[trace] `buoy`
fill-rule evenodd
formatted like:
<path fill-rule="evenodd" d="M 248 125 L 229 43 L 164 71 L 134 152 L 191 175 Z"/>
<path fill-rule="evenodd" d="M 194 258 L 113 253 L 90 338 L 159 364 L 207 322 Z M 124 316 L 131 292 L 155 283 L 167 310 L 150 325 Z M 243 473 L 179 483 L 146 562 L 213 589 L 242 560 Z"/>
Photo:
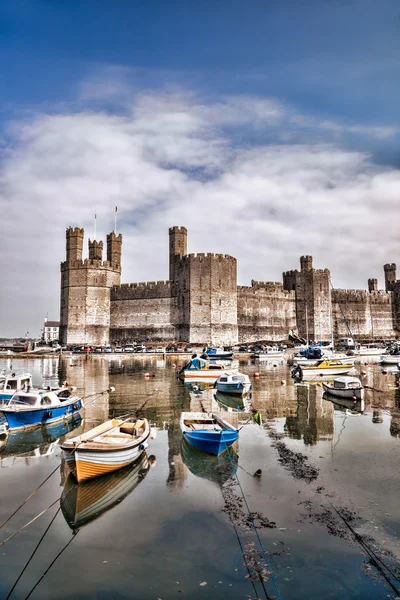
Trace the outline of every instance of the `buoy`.
<path fill-rule="evenodd" d="M 286 385 L 286 381 L 285 380 L 281 380 L 281 386 L 285 386 Z"/>
<path fill-rule="evenodd" d="M 150 374 L 146 372 L 144 375 L 144 377 L 145 379 L 149 379 L 150 375 Z"/>
<path fill-rule="evenodd" d="M 176 364 L 173 364 L 172 367 L 174 369 L 176 369 Z"/>
<path fill-rule="evenodd" d="M 277 364 L 274 364 L 273 367 L 276 368 L 277 366 Z"/>
<path fill-rule="evenodd" d="M 255 372 L 254 375 L 254 377 L 258 378 L 260 375 L 260 373 L 259 372 Z"/>
<path fill-rule="evenodd" d="M 352 397 L 354 402 L 358 401 L 357 400 L 356 396 L 352 395 L 354 396 Z"/>
<path fill-rule="evenodd" d="M 115 387 L 111 386 L 110 386 L 108 391 L 110 392 L 114 392 L 115 391 Z"/>
<path fill-rule="evenodd" d="M 324 377 L 324 374 L 322 373 L 320 373 L 320 377 Z"/>
<path fill-rule="evenodd" d="M 253 476 L 256 477 L 261 477 L 262 473 L 262 471 L 263 470 L 260 469 L 256 470 Z"/>
<path fill-rule="evenodd" d="M 387 375 L 388 371 L 386 370 L 382 370 L 382 374 L 385 375 Z"/>

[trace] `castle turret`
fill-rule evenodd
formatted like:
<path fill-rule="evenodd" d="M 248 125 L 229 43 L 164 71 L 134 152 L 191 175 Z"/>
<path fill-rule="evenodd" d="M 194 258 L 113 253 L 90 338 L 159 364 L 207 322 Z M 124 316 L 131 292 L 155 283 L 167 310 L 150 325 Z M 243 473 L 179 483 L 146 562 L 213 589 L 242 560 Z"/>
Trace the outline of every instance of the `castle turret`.
<path fill-rule="evenodd" d="M 89 260 L 98 260 L 102 261 L 103 246 L 103 242 L 101 240 L 100 242 L 93 240 L 92 242 L 89 238 L 88 244 L 89 254 Z"/>
<path fill-rule="evenodd" d="M 313 260 L 312 256 L 308 255 L 300 257 L 301 271 L 310 271 L 313 267 Z"/>
<path fill-rule="evenodd" d="M 377 291 L 378 289 L 378 280 L 374 278 L 370 278 L 372 279 L 368 279 L 368 288 L 369 292 Z"/>
<path fill-rule="evenodd" d="M 107 241 L 107 253 L 110 260 L 102 263 L 103 242 L 94 240 L 88 242 L 89 258 L 82 261 L 84 230 L 79 228 L 68 228 L 67 232 L 66 245 L 66 261 L 61 264 L 61 294 L 60 317 L 60 339 L 64 344 L 79 345 L 104 345 L 109 342 L 110 330 L 110 291 L 113 285 L 120 285 L 122 235 L 109 234 Z"/>
<path fill-rule="evenodd" d="M 82 260 L 83 249 L 84 235 L 84 229 L 76 227 L 75 228 L 69 227 L 66 231 L 66 261 L 69 262 L 74 261 L 78 261 Z"/>
<path fill-rule="evenodd" d="M 178 260 L 187 254 L 187 229 L 184 227 L 180 227 L 174 226 L 169 229 L 169 277 L 170 281 L 174 282 L 176 278 L 176 265 Z"/>
<path fill-rule="evenodd" d="M 121 265 L 122 243 L 122 234 L 117 235 L 115 232 L 111 232 L 111 233 L 107 235 L 107 261 L 111 263 L 112 267 L 120 271 L 121 271 Z"/>
<path fill-rule="evenodd" d="M 385 290 L 388 291 L 393 291 L 394 287 L 394 283 L 396 282 L 396 266 L 395 262 L 390 264 L 385 264 L 384 266 L 385 282 Z"/>

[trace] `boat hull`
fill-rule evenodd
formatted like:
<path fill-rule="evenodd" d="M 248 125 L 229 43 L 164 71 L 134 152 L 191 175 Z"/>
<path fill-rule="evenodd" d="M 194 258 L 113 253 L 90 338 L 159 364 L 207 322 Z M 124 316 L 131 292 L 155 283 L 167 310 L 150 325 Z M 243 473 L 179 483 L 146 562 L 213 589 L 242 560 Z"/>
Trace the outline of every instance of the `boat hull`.
<path fill-rule="evenodd" d="M 184 379 L 190 381 L 202 381 L 202 380 L 211 382 L 215 382 L 224 372 L 237 374 L 237 371 L 227 370 L 196 370 L 188 370 L 184 371 Z"/>
<path fill-rule="evenodd" d="M 3 407 L 1 411 L 6 419 L 9 430 L 20 430 L 34 427 L 38 427 L 69 418 L 80 411 L 82 407 L 82 402 L 80 398 L 71 402 L 66 402 L 56 407 L 51 407 L 27 410 L 15 409 L 7 407 Z"/>
<path fill-rule="evenodd" d="M 230 447 L 238 438 L 239 432 L 236 430 L 225 430 L 214 432 L 203 430 L 199 430 L 197 431 L 183 432 L 183 436 L 189 445 L 205 453 L 213 455 L 219 455 Z"/>
<path fill-rule="evenodd" d="M 382 364 L 394 364 L 396 365 L 400 363 L 400 355 L 382 355 L 379 362 Z"/>
<path fill-rule="evenodd" d="M 348 373 L 352 370 L 353 366 L 351 365 L 347 367 L 335 367 L 330 369 L 326 368 L 322 369 L 314 368 L 302 368 L 304 378 L 308 377 L 312 377 L 319 376 L 324 377 L 336 375 L 344 375 Z"/>
<path fill-rule="evenodd" d="M 254 355 L 254 359 L 262 361 L 269 360 L 271 360 L 284 357 L 284 352 L 282 351 L 283 352 L 278 352 L 264 353 L 266 354 L 260 353 L 255 353 Z"/>
<path fill-rule="evenodd" d="M 231 352 L 223 352 L 225 353 L 221 353 L 207 354 L 208 360 L 221 360 L 219 359 L 228 360 L 232 360 L 233 358 L 233 353 Z"/>
<path fill-rule="evenodd" d="M 74 452 L 76 479 L 80 482 L 113 472 L 123 468 L 131 464 L 140 458 L 145 449 L 145 445 L 142 443 L 135 446 L 118 450 L 106 450 L 98 451 L 90 450 L 86 451 L 82 449 L 77 448 Z M 67 455 L 69 451 L 64 451 Z"/>
<path fill-rule="evenodd" d="M 335 398 L 348 399 L 350 400 L 355 398 L 358 400 L 362 400 L 364 397 L 364 388 L 346 389 L 337 389 L 330 385 L 326 383 L 322 383 L 324 389 L 330 396 L 334 396 Z"/>

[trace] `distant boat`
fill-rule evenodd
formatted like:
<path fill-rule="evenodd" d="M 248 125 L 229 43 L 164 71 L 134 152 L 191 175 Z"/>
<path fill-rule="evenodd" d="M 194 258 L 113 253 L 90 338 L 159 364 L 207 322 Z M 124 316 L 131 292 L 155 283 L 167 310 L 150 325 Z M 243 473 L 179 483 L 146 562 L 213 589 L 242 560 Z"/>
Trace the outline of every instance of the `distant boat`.
<path fill-rule="evenodd" d="M 334 379 L 332 383 L 322 383 L 324 390 L 328 393 L 338 398 L 358 399 L 360 400 L 364 398 L 364 389 L 359 378 L 346 376 L 344 377 L 339 377 Z"/>
<path fill-rule="evenodd" d="M 134 464 L 99 478 L 77 483 L 71 473 L 67 480 L 61 495 L 60 506 L 65 519 L 70 528 L 75 532 L 86 525 L 101 517 L 128 496 L 145 477 L 149 469 L 149 463 L 145 451 Z"/>
<path fill-rule="evenodd" d="M 292 376 L 300 380 L 308 378 L 347 374 L 353 367 L 352 363 L 343 364 L 340 360 L 320 360 L 317 364 L 312 366 L 306 365 L 302 366 L 298 365 L 292 369 Z"/>
<path fill-rule="evenodd" d="M 209 359 L 220 359 L 231 360 L 233 357 L 233 352 L 229 351 L 225 351 L 224 349 L 220 348 L 212 347 L 210 347 L 206 349 L 206 353 Z"/>
<path fill-rule="evenodd" d="M 114 419 L 106 422 L 81 435 L 65 440 L 61 446 L 64 452 L 64 456 L 68 463 L 74 462 L 77 482 L 79 482 L 115 471 L 124 467 L 136 461 L 148 446 L 147 441 L 150 435 L 150 428 L 147 419 L 139 419 L 134 422 L 127 422 L 120 419 Z"/>
<path fill-rule="evenodd" d="M 315 366 L 320 360 L 334 360 L 339 361 L 343 364 L 354 364 L 356 357 L 354 356 L 348 356 L 342 353 L 335 353 L 331 350 L 324 347 L 311 347 L 304 350 L 294 357 L 292 361 L 293 365 L 308 366 Z"/>
<path fill-rule="evenodd" d="M 276 358 L 282 358 L 285 353 L 285 349 L 279 348 L 276 346 L 269 346 L 264 349 L 253 353 L 252 357 L 257 360 L 268 360 Z"/>
<path fill-rule="evenodd" d="M 80 411 L 83 405 L 82 400 L 72 392 L 66 388 L 61 388 L 57 390 L 34 389 L 27 391 L 17 391 L 13 396 L 7 405 L 2 406 L 0 412 L 0 422 L 5 423 L 5 428 L 9 430 L 18 430 L 45 425 L 68 418 Z"/>
<path fill-rule="evenodd" d="M 396 345 L 395 347 L 389 350 L 385 353 L 381 355 L 380 360 L 379 359 L 380 364 L 399 364 L 400 362 L 400 347 Z"/>
<path fill-rule="evenodd" d="M 383 348 L 381 348 L 374 346 L 362 345 L 364 346 L 356 347 L 354 351 L 354 352 L 356 356 L 381 356 L 382 354 Z"/>
<path fill-rule="evenodd" d="M 184 439 L 193 447 L 203 452 L 214 455 L 219 455 L 226 450 L 238 439 L 239 431 L 229 423 L 214 413 L 208 413 L 184 412 L 181 414 L 180 425 Z"/>
<path fill-rule="evenodd" d="M 237 396 L 242 396 L 246 394 L 251 390 L 252 386 L 251 382 L 248 375 L 240 373 L 225 373 L 225 372 L 219 376 L 214 385 L 219 392 L 226 394 Z"/>
<path fill-rule="evenodd" d="M 215 382 L 222 373 L 234 374 L 237 373 L 237 368 L 227 368 L 226 365 L 219 363 L 214 363 L 195 358 L 190 361 L 182 370 L 179 374 L 182 377 L 186 380 L 198 381 L 199 380 L 206 380 L 212 383 Z"/>
<path fill-rule="evenodd" d="M 0 402 L 4 403 L 8 403 L 16 391 L 24 389 L 28 387 L 32 388 L 32 377 L 30 373 L 24 373 L 20 374 L 12 373 L 6 376 L 3 372 L 0 376 Z"/>

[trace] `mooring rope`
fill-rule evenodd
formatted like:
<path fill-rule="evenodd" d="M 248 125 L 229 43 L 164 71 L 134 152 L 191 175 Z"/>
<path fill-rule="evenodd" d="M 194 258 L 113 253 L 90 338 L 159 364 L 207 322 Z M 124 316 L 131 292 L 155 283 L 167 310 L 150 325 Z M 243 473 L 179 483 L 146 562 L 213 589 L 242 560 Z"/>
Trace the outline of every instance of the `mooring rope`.
<path fill-rule="evenodd" d="M 58 497 L 58 498 L 45 509 L 43 510 L 39 513 L 27 523 L 20 528 L 15 532 L 12 534 L 7 538 L 0 542 L 0 546 L 4 545 L 15 536 L 30 525 L 49 510 L 51 508 L 60 500 L 61 496 Z"/>
<path fill-rule="evenodd" d="M 252 525 L 257 538 L 259 544 L 262 551 L 265 562 L 269 571 L 277 593 L 279 600 L 283 600 L 275 577 L 273 572 L 272 567 L 268 559 L 266 550 L 265 550 L 260 537 L 251 512 L 246 498 L 231 457 L 229 451 L 228 453 L 229 459 L 231 463 L 232 469 L 242 495 L 246 508 L 248 512 L 249 519 Z M 266 591 L 262 577 L 259 577 L 266 595 L 268 599 L 267 591 Z M 225 446 L 228 451 L 228 448 L 225 441 L 224 442 Z"/>

